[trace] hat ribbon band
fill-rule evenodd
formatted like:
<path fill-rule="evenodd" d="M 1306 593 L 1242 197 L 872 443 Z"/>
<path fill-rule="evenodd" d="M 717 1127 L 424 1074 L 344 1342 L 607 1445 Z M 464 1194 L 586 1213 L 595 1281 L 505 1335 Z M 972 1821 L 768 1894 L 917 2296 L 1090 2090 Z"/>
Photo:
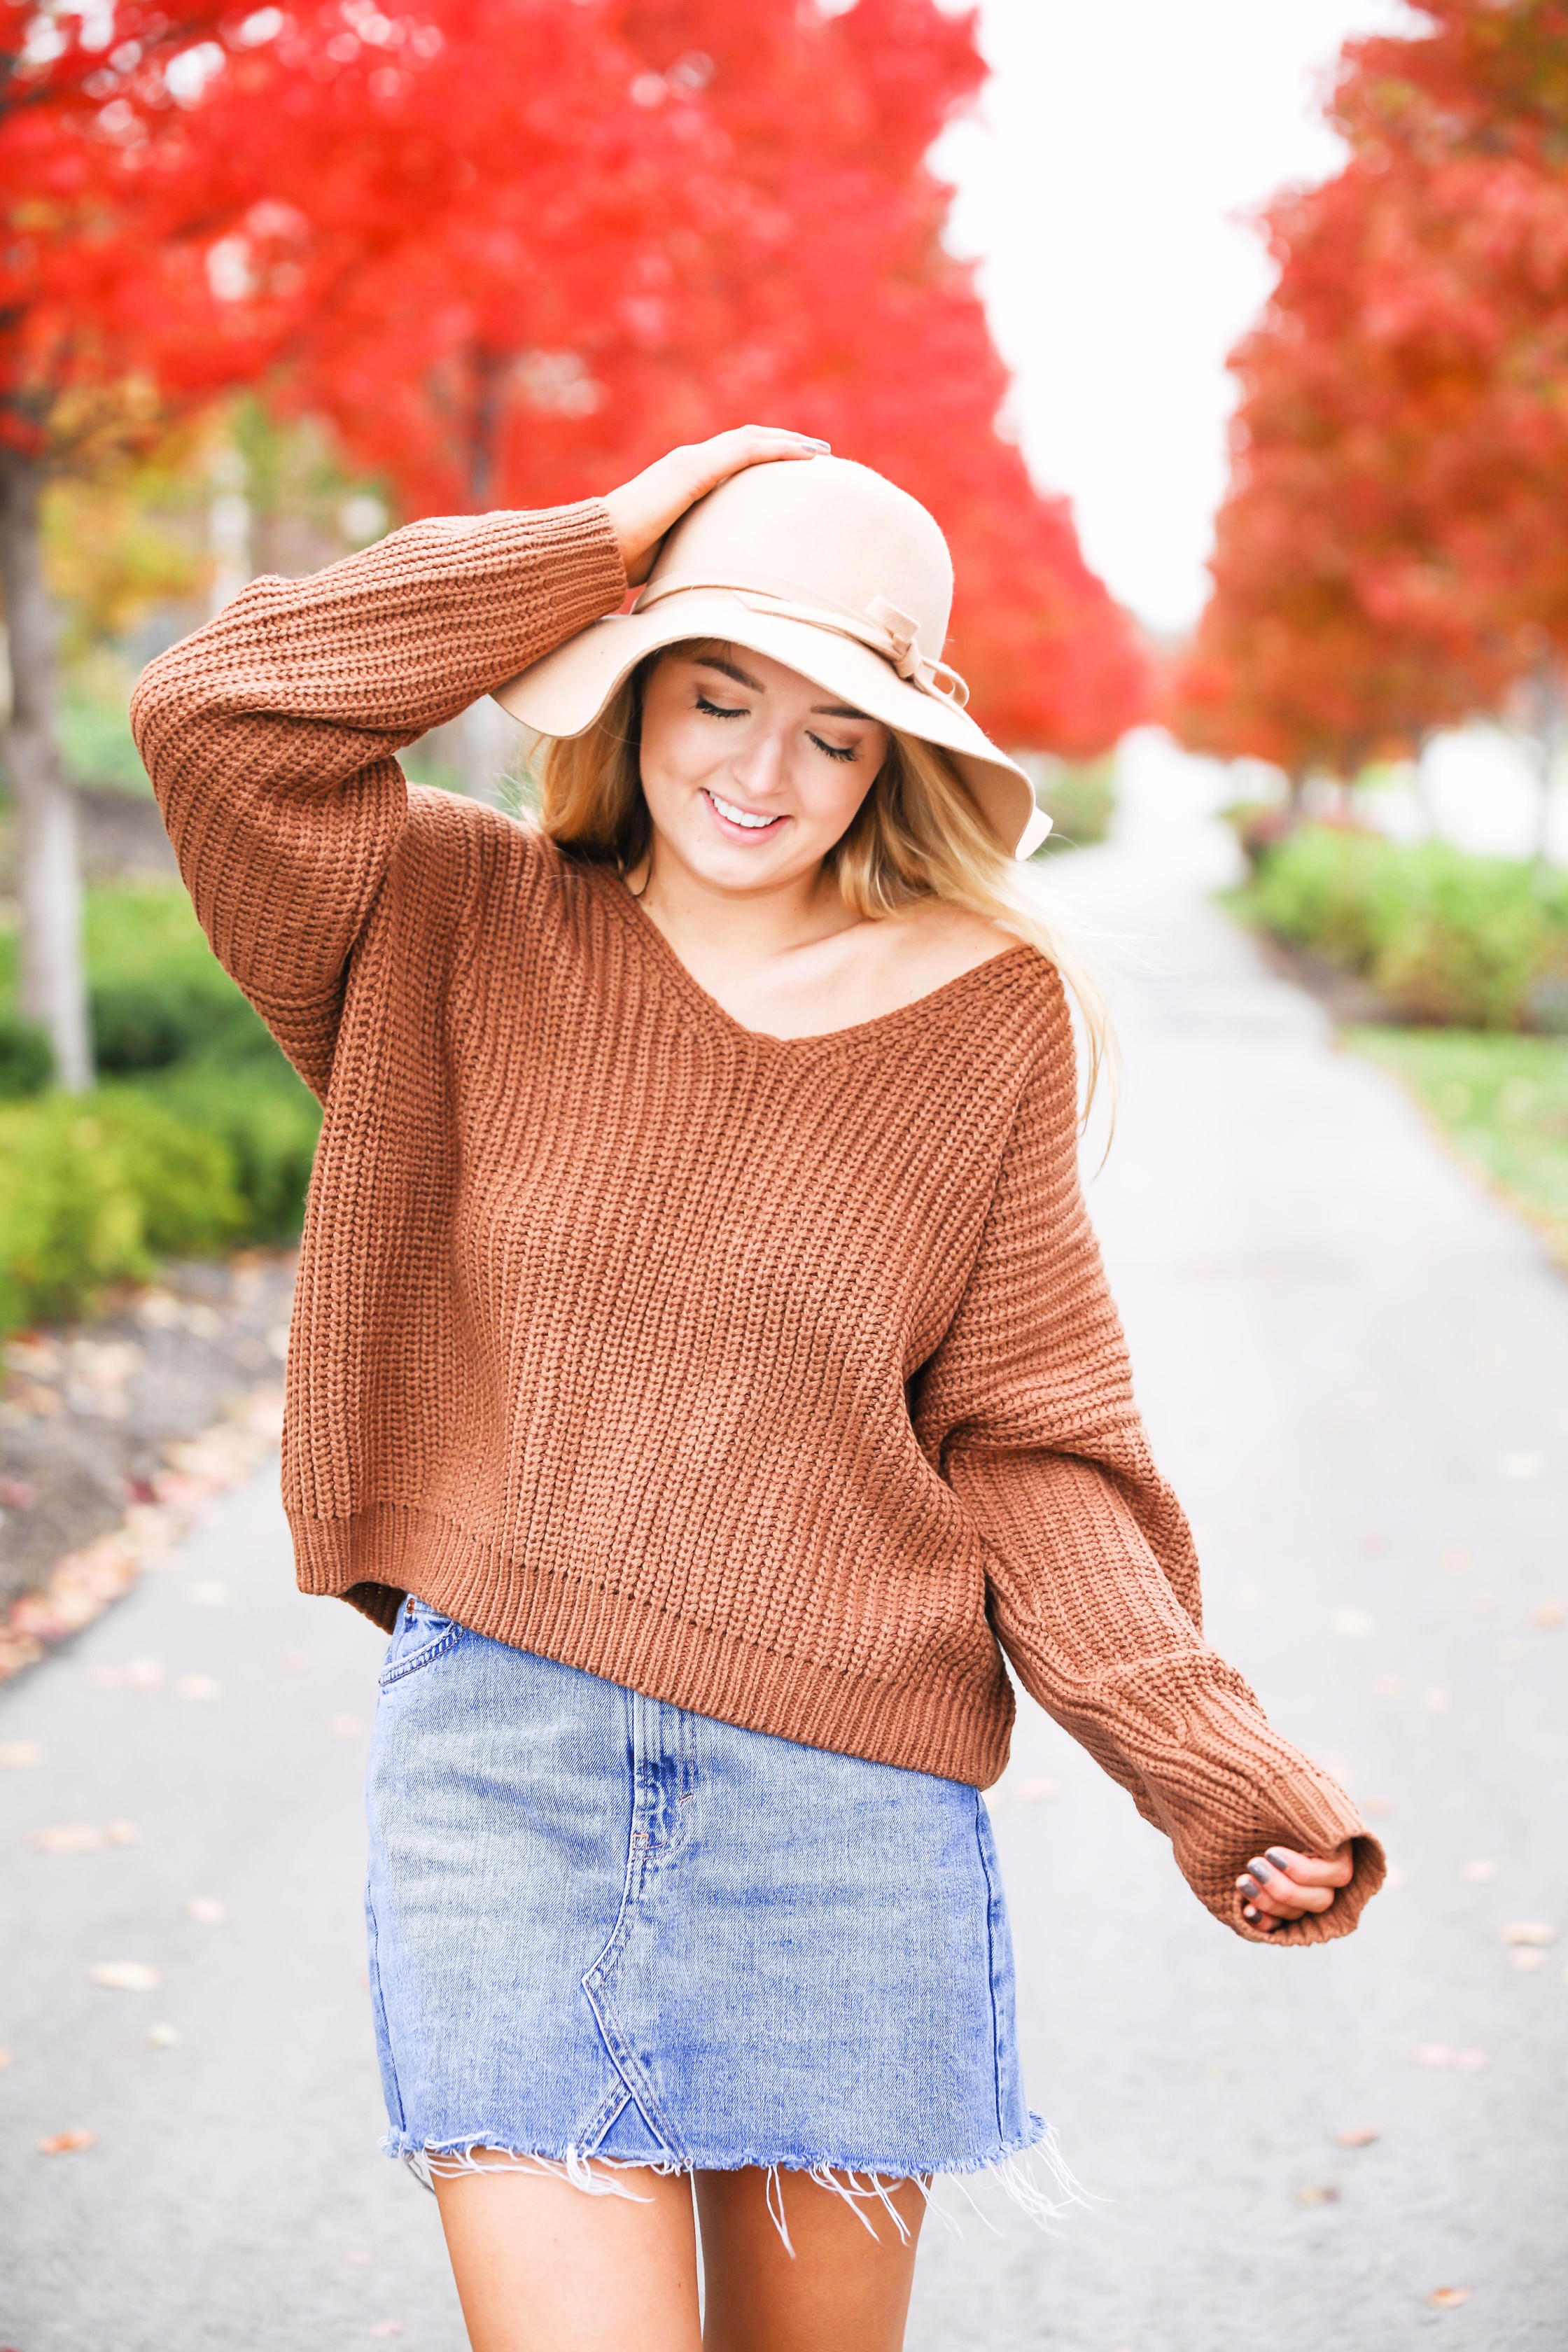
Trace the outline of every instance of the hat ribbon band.
<path fill-rule="evenodd" d="M 918 625 L 887 599 L 878 595 L 864 616 L 845 607 L 797 601 L 762 584 L 676 573 L 647 584 L 634 607 L 639 612 L 668 596 L 693 591 L 721 592 L 733 596 L 750 609 L 772 616 L 794 620 L 859 642 L 887 661 L 905 681 L 934 698 L 965 708 L 970 695 L 965 680 L 951 665 L 926 656 L 919 646 Z"/>

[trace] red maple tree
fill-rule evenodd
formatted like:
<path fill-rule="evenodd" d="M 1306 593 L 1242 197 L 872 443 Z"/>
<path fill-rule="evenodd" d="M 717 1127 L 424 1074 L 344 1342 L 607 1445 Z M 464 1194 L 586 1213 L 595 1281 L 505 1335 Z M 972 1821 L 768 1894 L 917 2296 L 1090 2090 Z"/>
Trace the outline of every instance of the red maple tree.
<path fill-rule="evenodd" d="M 398 198 L 417 205 L 420 223 L 364 271 L 300 361 L 292 397 L 330 415 L 355 461 L 380 470 L 412 510 L 560 500 L 603 488 L 669 446 L 752 416 L 793 422 L 900 480 L 935 510 L 952 541 L 960 582 L 952 655 L 974 685 L 977 713 L 1011 741 L 1075 753 L 1101 750 L 1143 713 L 1147 687 L 1136 633 L 1082 562 L 1065 502 L 1040 498 L 994 421 L 1007 385 L 968 269 L 943 252 L 940 236 L 950 194 L 923 163 L 936 133 L 983 77 L 972 24 L 923 0 L 871 0 L 834 17 L 778 0 L 736 11 L 723 0 L 600 0 L 577 9 L 577 90 L 518 139 L 521 94 L 549 85 L 507 0 L 447 0 L 444 50 L 404 99 L 410 135 L 435 112 L 448 146 L 424 138 Z M 515 29 L 506 64 L 494 60 L 501 11 Z"/>
<path fill-rule="evenodd" d="M 1281 275 L 1268 311 L 1232 360 L 1242 383 L 1232 488 L 1217 523 L 1214 595 L 1170 696 L 1176 726 L 1194 747 L 1255 752 L 1299 775 L 1316 769 L 1344 776 L 1378 753 L 1412 750 L 1429 730 L 1499 707 L 1525 670 L 1541 668 L 1542 648 L 1568 645 L 1568 561 L 1559 518 L 1568 437 L 1562 388 L 1568 376 L 1567 10 L 1556 0 L 1520 0 L 1506 9 L 1434 0 L 1426 32 L 1350 45 L 1345 53 L 1333 113 L 1352 151 L 1345 169 L 1323 187 L 1282 200 L 1266 217 Z"/>

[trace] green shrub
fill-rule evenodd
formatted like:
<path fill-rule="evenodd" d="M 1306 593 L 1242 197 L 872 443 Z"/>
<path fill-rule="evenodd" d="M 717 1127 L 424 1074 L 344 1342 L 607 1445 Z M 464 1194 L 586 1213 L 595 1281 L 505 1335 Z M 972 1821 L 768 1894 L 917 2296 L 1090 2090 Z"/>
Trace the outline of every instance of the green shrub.
<path fill-rule="evenodd" d="M 0 1111 L 0 1328 L 79 1315 L 103 1284 L 148 1276 L 159 1254 L 209 1254 L 233 1243 L 246 1229 L 247 1208 L 236 1187 L 230 1152 L 219 1136 L 195 1129 L 129 1088 L 77 1098 L 57 1096 Z"/>
<path fill-rule="evenodd" d="M 207 1061 L 175 1069 L 148 1085 L 148 1095 L 177 1118 L 221 1140 L 229 1155 L 234 1188 L 246 1207 L 245 1237 L 268 1243 L 292 1240 L 299 1234 L 321 1123 L 321 1107 L 279 1054 L 268 1061 L 258 1060 L 232 1067 Z"/>
<path fill-rule="evenodd" d="M 228 1060 L 275 1053 L 262 1023 L 212 954 L 184 889 L 177 883 L 144 882 L 93 891 L 89 896 L 87 926 L 90 1013 L 99 1067 L 109 1073 L 159 1069 L 195 1055 L 221 1052 Z"/>
<path fill-rule="evenodd" d="M 1527 1025 L 1555 1001 L 1554 982 L 1568 965 L 1568 883 L 1520 862 L 1475 856 L 1439 843 L 1406 847 L 1369 834 L 1308 824 L 1262 855 L 1247 908 L 1266 928 L 1369 980 L 1395 1013 L 1413 1023 L 1493 1031 Z"/>
<path fill-rule="evenodd" d="M 0 1013 L 0 1101 L 11 1101 L 41 1093 L 53 1076 L 54 1058 L 47 1036 L 42 1027 L 14 1013 Z"/>

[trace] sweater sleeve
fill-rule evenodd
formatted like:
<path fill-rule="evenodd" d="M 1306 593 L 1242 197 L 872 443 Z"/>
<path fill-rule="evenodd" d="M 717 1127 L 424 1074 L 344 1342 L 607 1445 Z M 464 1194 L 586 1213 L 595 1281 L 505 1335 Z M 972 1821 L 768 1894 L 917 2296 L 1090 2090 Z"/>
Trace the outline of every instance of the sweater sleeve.
<path fill-rule="evenodd" d="M 1271 1728 L 1248 1685 L 1202 1639 L 1197 1563 L 1184 1515 L 1153 1465 L 1134 1402 L 1125 1345 L 1077 1173 L 1076 1061 L 1060 981 L 1049 1033 L 1020 1104 L 979 1250 L 958 1312 L 919 1381 L 913 1404 L 918 1435 L 976 1526 L 984 1546 L 991 1621 L 1026 1691 L 1131 1793 L 1144 1817 L 1167 1833 L 1192 1888 L 1216 1917 L 1248 1939 L 1298 1945 L 1348 1933 L 1384 1874 L 1383 1853 L 1336 1782 Z M 1275 1843 L 1323 1856 L 1352 1838 L 1354 1876 L 1328 1910 L 1265 1935 L 1244 1921 L 1236 1879 L 1250 1859 Z"/>
<path fill-rule="evenodd" d="M 409 790 L 395 753 L 622 602 L 626 583 L 610 518 L 598 500 L 548 511 L 420 520 L 309 578 L 258 578 L 215 619 L 153 662 L 132 696 L 132 724 L 195 908 L 213 948 L 317 1095 L 327 1092 L 348 964 L 409 814 Z"/>

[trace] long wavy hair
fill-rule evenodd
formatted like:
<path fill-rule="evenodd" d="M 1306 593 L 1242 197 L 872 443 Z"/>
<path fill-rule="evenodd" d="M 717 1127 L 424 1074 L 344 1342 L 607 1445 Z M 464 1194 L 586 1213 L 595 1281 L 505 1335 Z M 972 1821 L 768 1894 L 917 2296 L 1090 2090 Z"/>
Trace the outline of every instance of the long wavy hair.
<path fill-rule="evenodd" d="M 856 815 L 826 860 L 847 906 L 864 919 L 884 919 L 923 900 L 939 900 L 976 913 L 1032 947 L 1058 970 L 1076 999 L 1088 1045 L 1084 1118 L 1110 1064 L 1111 1038 L 1104 1000 L 1080 950 L 1046 914 L 1016 862 L 992 835 L 953 759 L 943 750 L 917 737 L 890 730 L 887 757 Z M 649 655 L 623 681 L 594 723 L 577 737 L 545 740 L 533 762 L 540 827 L 566 855 L 630 873 L 649 855 L 653 830 L 640 780 L 641 719 L 646 684 L 657 663 L 667 656 L 731 656 L 732 649 L 712 639 L 675 645 Z"/>

